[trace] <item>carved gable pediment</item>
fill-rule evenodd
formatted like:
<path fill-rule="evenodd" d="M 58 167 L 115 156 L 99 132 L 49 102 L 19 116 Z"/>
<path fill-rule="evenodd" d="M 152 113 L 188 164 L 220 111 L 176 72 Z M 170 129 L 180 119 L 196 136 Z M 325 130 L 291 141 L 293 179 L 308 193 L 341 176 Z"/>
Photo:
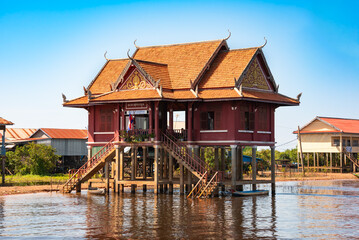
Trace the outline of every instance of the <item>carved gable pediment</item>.
<path fill-rule="evenodd" d="M 242 86 L 248 88 L 254 88 L 264 90 L 272 90 L 270 86 L 270 85 L 266 79 L 265 75 L 262 70 L 260 65 L 257 59 L 254 59 L 254 60 L 249 67 L 242 81 Z"/>
<path fill-rule="evenodd" d="M 153 89 L 154 87 L 140 72 L 136 67 L 129 76 L 124 80 L 122 84 L 119 85 L 119 90 L 127 90 L 146 89 Z"/>

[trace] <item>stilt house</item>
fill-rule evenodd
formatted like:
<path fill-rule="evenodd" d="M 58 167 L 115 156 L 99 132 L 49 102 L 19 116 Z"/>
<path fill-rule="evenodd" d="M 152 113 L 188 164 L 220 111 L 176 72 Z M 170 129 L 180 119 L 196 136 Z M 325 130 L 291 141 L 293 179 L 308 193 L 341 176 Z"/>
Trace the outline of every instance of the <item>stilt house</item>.
<path fill-rule="evenodd" d="M 249 181 L 243 179 L 242 147 L 247 146 L 253 147 L 253 172 L 256 172 L 255 156 L 257 146 L 267 146 L 272 148 L 272 162 L 274 166 L 274 148 L 275 142 L 274 115 L 276 107 L 285 106 L 295 106 L 299 104 L 299 99 L 294 99 L 281 94 L 268 66 L 261 47 L 230 50 L 225 39 L 212 41 L 145 47 L 136 47 L 134 54 L 125 59 L 108 59 L 103 67 L 95 78 L 84 91 L 84 96 L 68 101 L 64 95 L 64 107 L 85 108 L 88 112 L 88 148 L 89 162 L 75 173 L 64 187 L 64 191 L 71 191 L 89 178 L 107 163 L 113 161 L 113 179 L 115 191 L 121 191 L 126 184 L 131 184 L 133 192 L 137 185 L 153 185 L 155 192 L 173 191 L 173 173 L 175 164 L 180 168 L 179 185 L 183 195 L 185 183 L 189 195 L 198 196 L 206 196 L 216 191 L 219 185 L 223 186 L 227 185 L 239 189 L 244 184 L 253 184 L 254 189 L 258 183 L 274 183 L 274 171 L 270 181 L 257 181 L 255 173 Z M 211 168 L 205 163 L 202 149 L 209 146 L 215 147 L 215 167 Z M 185 115 L 185 129 L 173 129 L 173 117 L 178 111 Z M 225 163 L 225 147 L 231 149 L 231 163 Z M 131 147 L 131 153 L 129 157 L 124 156 L 124 147 Z"/>
<path fill-rule="evenodd" d="M 359 150 L 359 119 L 351 119 L 328 117 L 318 117 L 318 116 L 311 121 L 299 130 L 300 134 L 300 139 L 298 136 L 298 146 L 301 144 L 302 148 L 298 147 L 298 155 L 300 154 L 300 149 L 302 149 L 303 157 L 302 167 L 308 170 L 337 172 L 350 171 L 355 171 L 359 164 L 357 157 Z M 294 131 L 294 134 L 298 134 L 298 131 Z"/>

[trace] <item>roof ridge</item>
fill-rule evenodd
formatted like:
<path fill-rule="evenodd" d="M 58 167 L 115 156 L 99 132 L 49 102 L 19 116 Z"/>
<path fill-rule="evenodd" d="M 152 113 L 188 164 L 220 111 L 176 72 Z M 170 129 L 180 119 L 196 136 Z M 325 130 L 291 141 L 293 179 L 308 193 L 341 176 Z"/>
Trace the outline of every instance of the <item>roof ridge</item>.
<path fill-rule="evenodd" d="M 168 66 L 168 64 L 155 62 L 142 60 L 138 59 L 133 58 L 135 59 L 134 60 L 138 61 L 136 62 L 141 62 L 146 63 L 159 65 Z"/>
<path fill-rule="evenodd" d="M 249 50 L 254 49 L 258 49 L 261 47 L 249 47 L 247 48 L 240 48 L 236 49 L 224 50 L 221 51 L 228 51 L 229 52 L 234 51 Z"/>
<path fill-rule="evenodd" d="M 319 118 L 324 118 L 335 119 L 350 120 L 355 120 L 359 121 L 359 119 L 347 118 L 333 117 L 328 117 L 320 116 L 316 116 Z"/>
<path fill-rule="evenodd" d="M 138 47 L 138 49 L 145 48 L 149 48 L 166 47 L 174 46 L 185 45 L 190 45 L 194 44 L 205 43 L 221 41 L 226 41 L 223 39 L 218 39 L 216 40 L 210 40 L 204 41 L 192 42 L 184 43 L 168 44 L 156 45 L 152 46 Z"/>

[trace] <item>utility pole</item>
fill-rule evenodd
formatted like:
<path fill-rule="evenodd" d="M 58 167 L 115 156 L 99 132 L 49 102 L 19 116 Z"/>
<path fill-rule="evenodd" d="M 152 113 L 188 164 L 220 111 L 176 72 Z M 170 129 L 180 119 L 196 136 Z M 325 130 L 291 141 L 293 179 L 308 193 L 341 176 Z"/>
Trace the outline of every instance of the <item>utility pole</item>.
<path fill-rule="evenodd" d="M 302 168 L 303 176 L 305 176 L 304 165 L 303 157 L 302 146 L 301 140 L 300 129 L 298 125 L 298 138 L 300 150 L 300 155 Z"/>

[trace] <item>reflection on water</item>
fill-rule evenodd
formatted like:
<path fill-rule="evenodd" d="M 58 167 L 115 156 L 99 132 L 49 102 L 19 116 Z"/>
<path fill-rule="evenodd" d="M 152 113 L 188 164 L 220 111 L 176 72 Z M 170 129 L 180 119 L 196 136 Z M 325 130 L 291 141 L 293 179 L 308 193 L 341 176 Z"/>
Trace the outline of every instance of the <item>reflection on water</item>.
<path fill-rule="evenodd" d="M 256 239 L 260 238 L 269 239 L 287 238 L 338 239 L 354 239 L 358 237 L 356 230 L 359 223 L 359 215 L 357 208 L 359 201 L 359 181 L 352 181 L 324 181 L 286 182 L 277 184 L 277 193 L 275 197 L 269 196 L 234 198 L 229 196 L 210 199 L 190 200 L 178 195 L 155 195 L 151 192 L 134 194 L 126 193 L 120 197 L 114 194 L 107 196 L 86 195 L 86 193 L 65 195 L 54 193 L 43 193 L 0 197 L 0 236 L 20 238 L 28 237 L 59 238 L 92 238 L 153 239 L 202 239 L 206 238 L 219 239 Z"/>

